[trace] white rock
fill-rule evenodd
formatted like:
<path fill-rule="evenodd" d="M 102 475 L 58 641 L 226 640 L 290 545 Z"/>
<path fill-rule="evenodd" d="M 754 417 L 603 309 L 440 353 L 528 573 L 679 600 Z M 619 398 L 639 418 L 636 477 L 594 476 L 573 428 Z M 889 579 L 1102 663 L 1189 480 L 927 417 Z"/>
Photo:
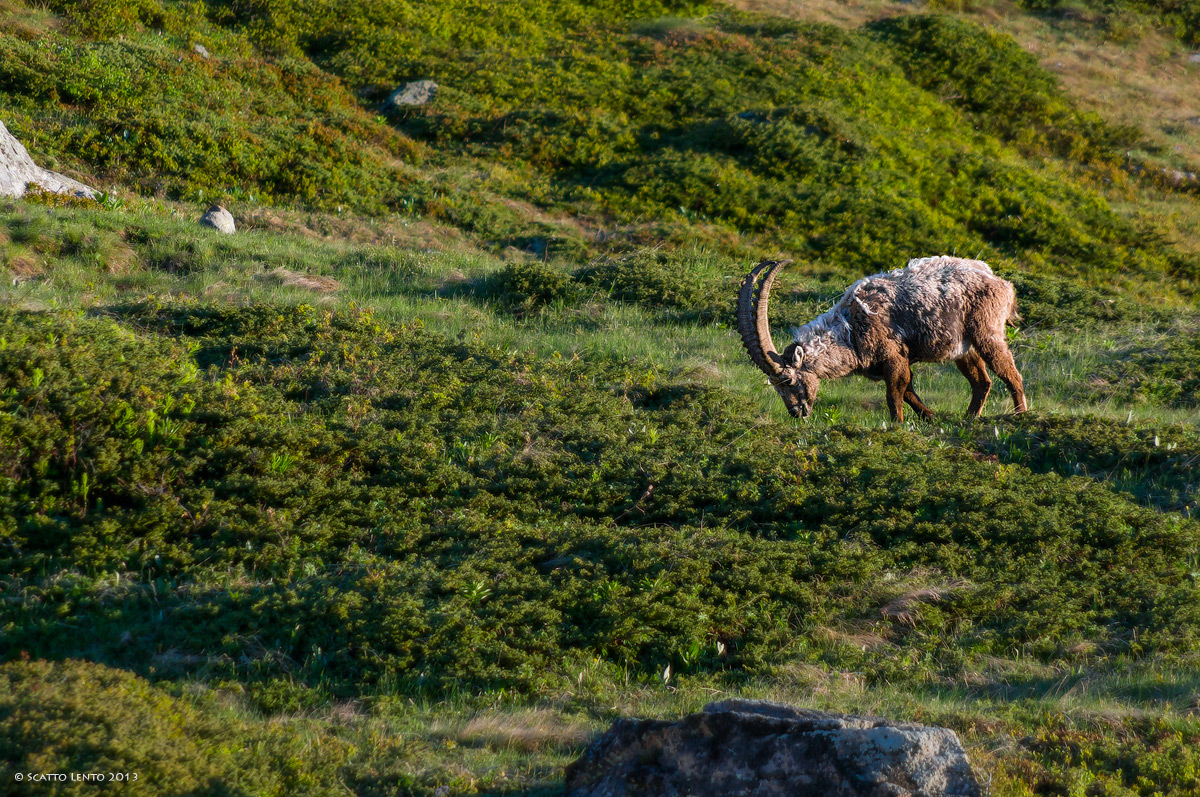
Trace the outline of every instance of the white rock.
<path fill-rule="evenodd" d="M 211 227 L 225 234 L 233 234 L 236 230 L 235 222 L 233 217 L 228 210 L 218 204 L 213 204 L 199 220 L 200 225 Z"/>
<path fill-rule="evenodd" d="M 418 106 L 427 104 L 434 99 L 439 88 L 438 84 L 431 80 L 419 80 L 405 84 L 391 93 L 385 102 L 385 106 L 389 108 L 397 108 L 407 106 Z"/>
<path fill-rule="evenodd" d="M 25 148 L 7 129 L 0 121 L 0 196 L 19 198 L 24 196 L 30 183 L 36 185 L 49 192 L 94 199 L 97 192 L 90 187 L 57 173 L 42 168 L 35 163 Z"/>
<path fill-rule="evenodd" d="M 201 44 L 195 43 L 192 48 L 193 52 L 194 52 L 201 57 L 206 59 L 210 57 L 209 51 Z"/>

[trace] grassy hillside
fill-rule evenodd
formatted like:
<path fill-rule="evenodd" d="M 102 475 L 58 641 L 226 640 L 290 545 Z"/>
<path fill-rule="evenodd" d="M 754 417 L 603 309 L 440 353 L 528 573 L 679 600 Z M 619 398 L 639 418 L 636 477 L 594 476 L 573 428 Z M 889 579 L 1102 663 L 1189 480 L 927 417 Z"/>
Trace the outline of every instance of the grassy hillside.
<path fill-rule="evenodd" d="M 43 163 L 108 189 L 103 205 L 36 195 L 0 207 L 0 793 L 29 771 L 137 772 L 131 794 L 556 793 L 563 764 L 616 715 L 674 716 L 729 693 L 952 726 L 995 794 L 1161 794 L 1200 790 L 1200 403 L 1200 248 L 1161 208 L 1196 215 L 1195 189 L 1163 180 L 1156 132 L 1099 114 L 1007 33 L 931 8 L 831 24 L 691 3 L 299 3 L 55 3 L 0 2 L 0 100 L 5 123 Z M 798 259 L 772 301 L 778 327 L 802 323 L 827 307 L 852 279 L 927 253 L 954 252 L 987 258 L 1017 286 L 1024 324 L 1011 338 L 1034 411 L 1015 418 L 998 390 L 979 421 L 962 421 L 969 387 L 953 367 L 924 366 L 916 378 L 937 420 L 889 424 L 880 387 L 859 379 L 824 384 L 811 421 L 789 420 L 730 330 L 736 286 L 750 262 L 780 252 Z M 442 85 L 430 106 L 391 112 L 382 103 L 394 85 L 422 77 Z M 242 231 L 222 237 L 193 220 L 214 199 L 231 207 Z"/>

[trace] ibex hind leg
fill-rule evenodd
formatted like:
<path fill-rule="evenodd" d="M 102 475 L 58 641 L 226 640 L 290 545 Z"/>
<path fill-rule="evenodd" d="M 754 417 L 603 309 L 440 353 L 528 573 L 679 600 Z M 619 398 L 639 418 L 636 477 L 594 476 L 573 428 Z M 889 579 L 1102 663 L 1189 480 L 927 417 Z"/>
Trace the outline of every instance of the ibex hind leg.
<path fill-rule="evenodd" d="M 956 366 L 971 384 L 972 392 L 972 398 L 967 411 L 967 417 L 979 417 L 989 394 L 992 382 L 987 373 L 984 362 L 977 351 L 971 348 L 965 356 L 955 361 Z"/>
<path fill-rule="evenodd" d="M 1016 413 L 1026 412 L 1027 405 L 1023 387 L 1023 381 L 1009 349 L 1003 338 L 990 337 L 974 341 L 975 347 L 986 364 L 1004 383 L 1012 396 Z"/>

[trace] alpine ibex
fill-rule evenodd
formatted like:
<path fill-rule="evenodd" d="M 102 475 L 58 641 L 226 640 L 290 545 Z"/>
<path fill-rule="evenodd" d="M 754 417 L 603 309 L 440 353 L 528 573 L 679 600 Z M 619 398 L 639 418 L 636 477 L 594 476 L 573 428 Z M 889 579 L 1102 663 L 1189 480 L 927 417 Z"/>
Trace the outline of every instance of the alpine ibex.
<path fill-rule="evenodd" d="M 912 389 L 911 363 L 954 361 L 973 388 L 967 416 L 978 417 L 992 385 L 984 364 L 1004 382 L 1013 397 L 1016 413 L 1027 410 L 1022 380 L 1006 342 L 1005 325 L 1017 317 L 1014 285 L 996 276 L 983 261 L 943 256 L 910 260 L 906 268 L 867 277 L 855 282 L 829 311 L 793 332 L 795 340 L 780 355 L 773 344 L 768 321 L 768 300 L 775 277 L 790 260 L 762 262 L 753 269 L 741 285 L 738 307 L 738 330 L 753 363 L 766 373 L 792 417 L 807 417 L 812 409 L 820 379 L 838 378 L 854 373 L 887 383 L 887 404 L 894 421 L 902 422 L 904 401 L 928 420 L 934 416 Z"/>

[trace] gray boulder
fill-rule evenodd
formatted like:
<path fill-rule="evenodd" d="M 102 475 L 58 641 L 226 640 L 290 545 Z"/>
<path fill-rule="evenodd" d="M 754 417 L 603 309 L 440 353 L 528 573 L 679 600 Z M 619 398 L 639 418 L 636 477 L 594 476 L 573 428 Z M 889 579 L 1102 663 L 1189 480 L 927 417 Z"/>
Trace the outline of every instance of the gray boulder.
<path fill-rule="evenodd" d="M 94 199 L 97 192 L 90 187 L 57 173 L 42 168 L 35 163 L 25 148 L 7 129 L 0 121 L 0 196 L 19 198 L 24 196 L 30 185 L 35 185 L 48 192 Z"/>
<path fill-rule="evenodd" d="M 955 733 L 949 729 L 793 708 L 784 704 L 736 699 L 714 703 L 678 721 L 620 719 L 565 770 L 568 797 L 685 797 L 782 797 L 786 795 L 824 795 L 838 797 L 979 797 L 981 790 Z"/>
<path fill-rule="evenodd" d="M 206 47 L 199 43 L 194 43 L 192 47 L 193 52 L 202 58 L 206 59 L 210 57 L 210 54 Z"/>
<path fill-rule="evenodd" d="M 431 80 L 419 80 L 405 84 L 391 93 L 385 101 L 385 109 L 400 109 L 404 107 L 425 105 L 434 99 L 439 88 L 438 84 Z"/>
<path fill-rule="evenodd" d="M 218 204 L 213 204 L 199 220 L 200 225 L 211 227 L 225 234 L 233 234 L 236 230 L 235 222 L 233 217 L 228 210 Z"/>

